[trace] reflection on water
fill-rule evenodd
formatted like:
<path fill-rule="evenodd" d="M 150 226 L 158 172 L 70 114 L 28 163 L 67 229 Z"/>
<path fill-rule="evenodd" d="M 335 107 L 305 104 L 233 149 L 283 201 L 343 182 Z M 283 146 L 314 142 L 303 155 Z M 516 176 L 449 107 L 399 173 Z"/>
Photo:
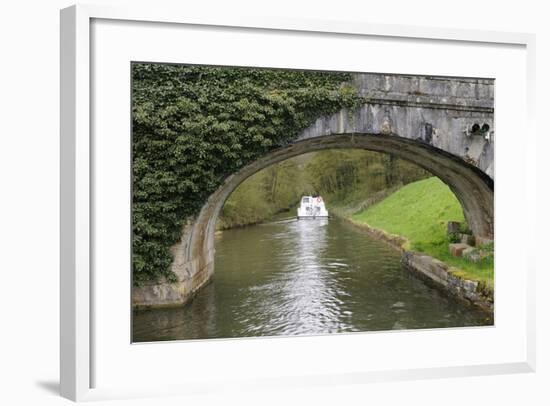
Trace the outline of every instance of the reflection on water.
<path fill-rule="evenodd" d="M 255 307 L 270 321 L 268 325 L 254 326 L 246 331 L 253 334 L 258 329 L 263 330 L 263 335 L 288 334 L 306 334 L 338 331 L 338 327 L 341 323 L 338 316 L 340 312 L 338 294 L 338 279 L 331 278 L 330 270 L 319 261 L 324 258 L 327 246 L 327 231 L 328 219 L 296 221 L 286 225 L 284 232 L 276 234 L 274 238 L 279 239 L 283 249 L 273 253 L 277 257 L 277 262 L 280 267 L 280 272 L 273 273 L 262 287 L 267 292 L 277 292 L 277 294 L 255 295 L 251 296 L 248 304 Z"/>
<path fill-rule="evenodd" d="M 492 319 L 485 313 L 445 297 L 400 268 L 400 254 L 354 227 L 334 219 L 285 221 L 225 231 L 217 237 L 214 281 L 200 291 L 190 303 L 180 308 L 139 311 L 134 312 L 133 341 L 149 341 L 183 339 L 312 334 L 398 329 L 485 325 L 492 324 Z"/>

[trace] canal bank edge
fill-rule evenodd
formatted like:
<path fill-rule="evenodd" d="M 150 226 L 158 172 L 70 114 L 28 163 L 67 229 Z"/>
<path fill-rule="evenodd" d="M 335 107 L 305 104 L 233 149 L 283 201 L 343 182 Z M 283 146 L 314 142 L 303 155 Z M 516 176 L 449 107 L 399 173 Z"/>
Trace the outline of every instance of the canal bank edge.
<path fill-rule="evenodd" d="M 408 270 L 430 285 L 443 289 L 447 292 L 456 297 L 472 304 L 489 312 L 493 312 L 493 291 L 489 288 L 480 282 L 464 278 L 457 274 L 460 270 L 449 266 L 443 262 L 428 255 L 409 251 L 405 251 L 401 259 L 401 264 Z"/>
<path fill-rule="evenodd" d="M 402 253 L 401 263 L 405 269 L 421 279 L 426 283 L 444 293 L 482 309 L 488 312 L 492 312 L 494 308 L 494 293 L 493 289 L 481 282 L 464 278 L 460 273 L 460 269 L 451 267 L 442 261 L 423 253 L 408 250 L 410 244 L 408 240 L 402 236 L 390 234 L 382 230 L 374 228 L 365 223 L 357 221 L 342 215 L 342 219 L 365 231 L 374 238 L 384 242 Z"/>
<path fill-rule="evenodd" d="M 213 281 L 213 277 L 201 281 L 200 284 L 193 289 L 190 281 L 183 283 L 163 281 L 162 282 L 146 284 L 142 286 L 132 288 L 132 310 L 139 310 L 175 308 L 184 306 L 190 302 L 198 294 L 201 289 Z"/>

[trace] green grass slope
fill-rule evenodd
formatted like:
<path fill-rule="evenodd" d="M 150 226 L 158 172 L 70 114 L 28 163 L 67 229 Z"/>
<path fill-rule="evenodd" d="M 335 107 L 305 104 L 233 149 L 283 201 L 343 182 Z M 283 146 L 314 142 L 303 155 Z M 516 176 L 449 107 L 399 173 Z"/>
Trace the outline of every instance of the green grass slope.
<path fill-rule="evenodd" d="M 464 259 L 451 256 L 448 250 L 448 240 L 446 230 L 448 220 L 464 222 L 464 216 L 460 204 L 447 185 L 436 177 L 426 179 L 408 184 L 377 204 L 352 216 L 353 221 L 367 224 L 371 227 L 383 230 L 388 233 L 403 236 L 409 241 L 409 248 L 414 251 L 420 251 L 437 258 L 454 267 L 459 268 L 466 278 L 483 281 L 489 285 L 493 286 L 493 260 L 485 260 L 479 263 L 473 263 Z"/>

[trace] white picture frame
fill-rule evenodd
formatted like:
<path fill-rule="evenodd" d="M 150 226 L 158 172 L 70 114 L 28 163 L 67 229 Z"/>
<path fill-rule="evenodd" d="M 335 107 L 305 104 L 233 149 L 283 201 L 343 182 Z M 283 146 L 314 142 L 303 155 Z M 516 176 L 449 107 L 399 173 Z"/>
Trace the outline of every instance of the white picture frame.
<path fill-rule="evenodd" d="M 443 29 L 438 28 L 329 21 L 257 18 L 231 19 L 216 17 L 189 17 L 181 10 L 158 10 L 154 7 L 113 8 L 104 6 L 75 5 L 61 11 L 61 264 L 60 268 L 61 376 L 61 395 L 76 401 L 107 397 L 186 392 L 183 384 L 144 390 L 133 388 L 95 388 L 93 371 L 96 355 L 92 339 L 96 320 L 92 317 L 94 284 L 92 257 L 94 247 L 91 235 L 94 229 L 92 200 L 94 191 L 92 179 L 91 98 L 92 30 L 92 22 L 99 20 L 125 22 L 129 24 L 146 23 L 168 23 L 221 29 L 244 28 L 251 30 L 271 30 L 291 33 L 341 34 L 374 38 L 403 38 L 416 41 L 431 40 L 468 44 L 510 45 L 524 47 L 527 58 L 526 67 L 527 133 L 533 134 L 525 140 L 532 149 L 536 143 L 534 127 L 534 50 L 535 38 L 533 34 Z M 525 357 L 521 360 L 479 364 L 455 365 L 371 371 L 358 371 L 351 369 L 347 373 L 306 375 L 299 382 L 306 384 L 321 384 L 329 382 L 366 382 L 376 380 L 415 379 L 439 376 L 461 376 L 535 371 L 535 273 L 533 256 L 526 253 L 525 277 L 527 290 L 525 308 Z M 276 380 L 266 380 L 267 385 L 294 384 L 296 377 L 282 375 Z M 208 389 L 205 376 L 203 382 L 197 381 L 194 391 Z M 529 213 L 530 225 L 535 220 L 534 199 L 530 199 L 533 208 Z M 527 184 L 527 193 L 534 193 L 535 184 Z M 535 162 L 529 162 L 526 170 L 533 170 Z"/>

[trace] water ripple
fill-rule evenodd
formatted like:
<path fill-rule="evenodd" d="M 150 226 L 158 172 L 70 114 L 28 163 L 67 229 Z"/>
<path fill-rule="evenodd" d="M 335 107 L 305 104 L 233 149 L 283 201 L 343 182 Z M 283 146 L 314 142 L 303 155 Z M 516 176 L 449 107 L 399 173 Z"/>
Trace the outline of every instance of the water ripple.
<path fill-rule="evenodd" d="M 311 334 L 415 328 L 481 325 L 493 323 L 485 314 L 468 308 L 445 297 L 401 269 L 399 253 L 352 227 L 333 219 L 311 221 L 285 221 L 226 231 L 216 238 L 216 269 L 213 283 L 208 285 L 185 307 L 177 309 L 163 309 L 134 313 L 134 341 L 142 341 L 201 338 Z"/>

